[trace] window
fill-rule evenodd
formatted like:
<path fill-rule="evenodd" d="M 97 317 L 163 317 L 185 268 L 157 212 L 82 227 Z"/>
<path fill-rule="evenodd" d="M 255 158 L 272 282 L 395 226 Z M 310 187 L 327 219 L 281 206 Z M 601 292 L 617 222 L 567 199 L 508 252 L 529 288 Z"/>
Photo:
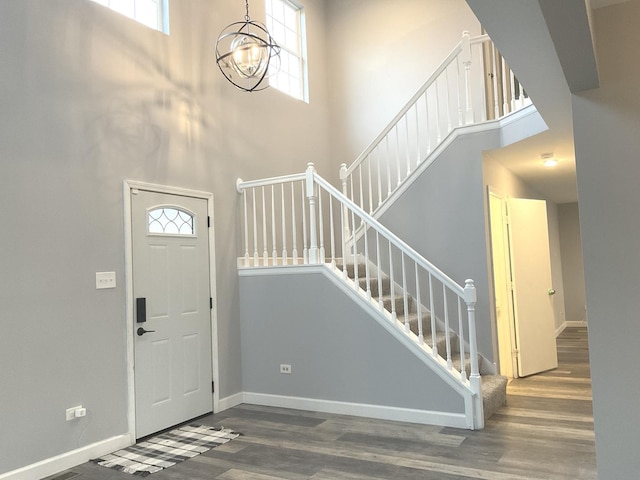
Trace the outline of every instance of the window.
<path fill-rule="evenodd" d="M 276 42 L 281 47 L 280 60 L 280 71 L 275 75 L 269 78 L 270 85 L 300 100 L 308 101 L 308 94 L 306 86 L 306 52 L 303 9 L 288 0 L 266 0 L 266 21 L 268 30 Z"/>
<path fill-rule="evenodd" d="M 195 236 L 194 217 L 192 214 L 185 211 L 170 207 L 162 207 L 148 211 L 148 234 L 173 235 L 184 235 Z"/>
<path fill-rule="evenodd" d="M 156 30 L 169 34 L 168 5 L 169 0 L 92 0 L 98 3 Z"/>

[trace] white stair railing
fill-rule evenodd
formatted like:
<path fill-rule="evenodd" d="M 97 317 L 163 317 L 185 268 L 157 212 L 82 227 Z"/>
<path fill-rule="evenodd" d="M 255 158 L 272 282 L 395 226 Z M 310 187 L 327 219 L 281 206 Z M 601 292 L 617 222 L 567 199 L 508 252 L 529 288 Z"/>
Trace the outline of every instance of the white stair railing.
<path fill-rule="evenodd" d="M 432 154 L 456 128 L 499 118 L 518 110 L 530 103 L 523 89 L 487 35 L 483 35 L 472 38 L 464 31 L 461 40 L 437 69 L 385 128 L 349 167 L 343 163 L 340 170 L 343 194 L 370 214 L 374 213 L 415 170 L 432 160 Z"/>
<path fill-rule="evenodd" d="M 468 427 L 476 429 L 483 428 L 483 413 L 475 324 L 476 291 L 473 280 L 466 280 L 464 287 L 459 285 L 316 173 L 313 164 L 309 164 L 305 173 L 251 181 L 238 180 L 237 188 L 242 197 L 243 257 L 239 259 L 239 267 L 256 267 L 325 264 L 344 279 L 346 284 L 374 306 L 380 315 L 403 331 L 446 376 L 469 394 L 466 401 Z M 347 224 L 359 225 L 363 233 L 354 245 L 349 237 Z M 383 282 L 390 284 L 390 295 L 385 299 L 371 292 L 383 292 Z M 455 368 L 452 359 L 456 351 L 460 353 L 460 367 Z M 453 329 L 457 335 L 457 344 L 451 345 L 450 333 Z M 411 331 L 411 323 L 417 322 L 417 335 Z M 438 345 L 438 339 L 445 338 L 443 350 Z M 347 264 L 353 269 L 350 276 L 347 272 Z M 466 357 L 470 364 L 469 373 L 465 364 Z M 414 312 L 408 306 L 415 303 Z"/>

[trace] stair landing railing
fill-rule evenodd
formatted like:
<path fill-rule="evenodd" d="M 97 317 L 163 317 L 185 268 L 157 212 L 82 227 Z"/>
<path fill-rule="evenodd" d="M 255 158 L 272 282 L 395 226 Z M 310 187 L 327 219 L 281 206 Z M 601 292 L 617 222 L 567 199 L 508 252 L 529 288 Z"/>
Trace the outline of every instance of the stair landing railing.
<path fill-rule="evenodd" d="M 316 173 L 312 163 L 304 173 L 251 181 L 238 180 L 237 189 L 241 196 L 243 256 L 238 259 L 238 267 L 243 268 L 324 264 L 339 276 L 381 315 L 407 335 L 450 383 L 464 393 L 468 428 L 483 429 L 483 413 L 475 321 L 476 292 L 473 280 L 466 280 L 465 285 L 459 285 Z M 362 226 L 363 235 L 354 243 L 349 236 L 348 224 Z M 469 358 L 469 368 L 462 359 L 459 367 L 454 366 L 452 357 L 457 350 L 461 359 Z M 390 298 L 382 299 L 383 281 L 390 285 Z M 452 344 L 451 330 L 457 333 L 457 344 Z M 417 335 L 411 331 L 411 322 L 417 322 Z M 410 311 L 409 304 L 415 299 L 415 311 Z M 349 276 L 346 265 L 352 265 L 353 271 Z"/>
<path fill-rule="evenodd" d="M 374 214 L 411 174 L 419 168 L 425 168 L 434 157 L 433 153 L 456 128 L 498 119 L 531 103 L 522 87 L 487 35 L 472 37 L 465 30 L 461 40 L 442 63 L 384 129 L 356 159 L 350 166 L 342 163 L 340 173 L 343 193 L 351 200 L 370 214 Z"/>

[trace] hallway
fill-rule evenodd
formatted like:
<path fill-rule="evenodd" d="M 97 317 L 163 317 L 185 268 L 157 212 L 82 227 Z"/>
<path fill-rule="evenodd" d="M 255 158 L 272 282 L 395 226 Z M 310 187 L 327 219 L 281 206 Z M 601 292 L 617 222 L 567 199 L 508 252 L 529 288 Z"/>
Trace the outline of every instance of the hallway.
<path fill-rule="evenodd" d="M 483 431 L 472 431 L 250 405 L 241 405 L 218 414 L 201 418 L 197 422 L 231 428 L 244 434 L 238 439 L 151 476 L 152 480 L 202 480 L 209 479 L 232 480 L 356 480 L 373 479 L 452 480 L 471 479 L 516 480 L 538 479 L 553 480 L 596 479 L 594 439 L 586 328 L 567 328 L 558 338 L 558 354 L 559 366 L 556 370 L 511 382 L 508 388 L 508 404 L 492 417 Z M 88 463 L 72 469 L 74 476 L 60 477 L 69 480 L 131 480 L 131 476 Z"/>

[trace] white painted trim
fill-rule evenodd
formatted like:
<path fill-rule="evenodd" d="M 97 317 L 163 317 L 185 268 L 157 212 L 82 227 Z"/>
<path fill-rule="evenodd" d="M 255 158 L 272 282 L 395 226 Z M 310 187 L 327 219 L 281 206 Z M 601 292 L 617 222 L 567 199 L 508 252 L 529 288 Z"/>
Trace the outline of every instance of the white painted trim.
<path fill-rule="evenodd" d="M 210 294 L 213 300 L 213 307 L 211 311 L 212 379 L 215 385 L 215 390 L 212 397 L 212 411 L 216 414 L 219 410 L 219 393 L 220 389 L 219 378 L 217 309 L 215 254 L 214 215 L 213 194 L 208 192 L 131 180 L 123 180 L 125 252 L 125 283 L 127 339 L 127 369 L 128 401 L 128 426 L 130 435 L 135 439 L 135 394 L 134 351 L 133 270 L 133 248 L 131 232 L 132 217 L 131 204 L 131 191 L 135 189 L 153 192 L 203 199 L 207 201 L 207 212 L 210 218 L 211 225 L 208 233 L 209 245 Z"/>
<path fill-rule="evenodd" d="M 584 321 L 565 321 L 566 328 L 567 327 L 588 327 L 587 322 L 583 320 Z"/>
<path fill-rule="evenodd" d="M 452 427 L 466 429 L 467 425 L 464 413 L 439 412 L 398 407 L 365 404 L 317 399 L 265 394 L 249 392 L 243 392 L 244 403 L 267 406 L 313 411 L 327 413 L 405 422 Z"/>
<path fill-rule="evenodd" d="M 220 412 L 234 407 L 239 405 L 243 403 L 243 391 L 226 397 L 220 399 L 218 406 Z"/>
<path fill-rule="evenodd" d="M 115 436 L 99 442 L 49 458 L 33 464 L 0 475 L 0 480 L 37 480 L 66 470 L 90 460 L 126 447 L 134 444 L 135 440 L 131 434 L 122 434 L 124 435 Z"/>
<path fill-rule="evenodd" d="M 555 336 L 557 337 L 565 330 L 567 326 L 567 322 L 565 320 L 560 326 L 556 328 L 555 332 Z"/>

